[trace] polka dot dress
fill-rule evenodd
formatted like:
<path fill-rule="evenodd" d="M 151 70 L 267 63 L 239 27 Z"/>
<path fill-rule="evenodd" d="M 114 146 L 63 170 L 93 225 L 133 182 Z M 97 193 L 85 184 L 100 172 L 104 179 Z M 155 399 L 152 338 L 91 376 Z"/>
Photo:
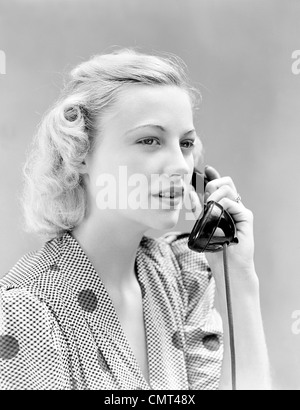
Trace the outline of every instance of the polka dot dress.
<path fill-rule="evenodd" d="M 204 255 L 191 251 L 186 244 L 188 235 L 181 235 L 169 245 L 163 238 L 157 239 L 143 236 L 137 251 L 135 269 L 138 283 L 141 289 L 147 346 L 149 374 L 149 383 L 144 377 L 120 323 L 115 309 L 101 278 L 101 272 L 96 272 L 83 250 L 70 232 L 49 241 L 38 251 L 25 254 L 0 282 L 0 389 L 83 390 L 133 389 L 154 390 L 218 389 L 223 355 L 222 326 L 220 317 L 214 308 L 215 285 Z"/>

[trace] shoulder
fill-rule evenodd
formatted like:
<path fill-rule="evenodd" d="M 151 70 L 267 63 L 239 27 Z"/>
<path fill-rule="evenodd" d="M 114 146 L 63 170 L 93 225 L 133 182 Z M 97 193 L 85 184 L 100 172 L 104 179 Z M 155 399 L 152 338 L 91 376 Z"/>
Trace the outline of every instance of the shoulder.
<path fill-rule="evenodd" d="M 64 378 L 63 367 L 60 357 L 61 353 L 57 348 L 61 339 L 60 330 L 57 318 L 52 308 L 45 296 L 45 287 L 48 283 L 40 277 L 49 276 L 47 270 L 50 269 L 56 258 L 52 246 L 47 243 L 40 250 L 27 253 L 15 264 L 0 282 L 0 390 L 39 389 L 58 389 L 64 387 L 66 383 Z"/>
<path fill-rule="evenodd" d="M 57 262 L 59 251 L 58 241 L 55 239 L 45 243 L 40 250 L 30 252 L 21 257 L 0 282 L 0 365 L 3 371 L 7 371 L 7 376 L 0 372 L 0 389 L 1 387 L 1 377 L 14 379 L 14 374 L 19 374 L 18 362 L 24 366 L 23 360 L 33 363 L 33 360 L 37 360 L 37 353 L 42 345 L 51 345 L 52 341 L 51 333 L 56 320 L 45 300 L 44 293 L 44 284 L 47 282 L 40 278 L 44 275 L 49 277 L 48 270 Z M 11 343 L 17 348 L 13 350 L 16 354 L 11 357 Z M 16 361 L 5 360 L 7 359 L 14 358 L 17 357 Z M 23 379 L 23 384 L 26 385 L 27 381 Z M 5 363 L 1 362 L 3 358 Z M 18 354 L 20 348 L 21 353 Z"/>
<path fill-rule="evenodd" d="M 158 259 L 159 257 L 163 258 L 163 262 L 165 263 L 166 259 L 170 259 L 173 263 L 175 267 L 179 269 L 181 273 L 186 272 L 184 273 L 192 272 L 201 276 L 205 276 L 206 279 L 210 280 L 211 276 L 211 270 L 204 253 L 199 253 L 191 250 L 188 246 L 189 233 L 175 233 L 171 232 L 158 238 L 143 237 L 148 240 L 146 242 L 149 253 L 154 258 Z"/>
<path fill-rule="evenodd" d="M 32 284 L 36 282 L 43 273 L 54 268 L 59 260 L 60 254 L 59 238 L 57 237 L 45 243 L 40 249 L 29 252 L 22 256 L 0 281 L 0 288 L 4 291 L 8 291 L 14 289 L 28 289 Z"/>
<path fill-rule="evenodd" d="M 171 232 L 158 238 L 154 238 L 144 237 L 145 244 L 144 248 L 148 254 L 151 261 L 155 263 L 161 274 L 165 275 L 168 281 L 175 281 L 181 292 L 187 293 L 187 297 L 196 290 L 199 297 L 203 296 L 210 284 L 213 283 L 212 273 L 204 253 L 199 253 L 191 250 L 188 246 L 189 233 L 175 233 Z"/>
<path fill-rule="evenodd" d="M 210 272 L 210 268 L 204 253 L 199 253 L 191 250 L 188 246 L 189 233 L 181 233 L 174 236 L 171 231 L 169 235 L 173 238 L 170 242 L 170 249 L 174 254 L 180 266 L 183 270 L 188 271 L 192 270 L 193 271 L 197 270 L 200 273 L 204 271 L 206 272 Z"/>

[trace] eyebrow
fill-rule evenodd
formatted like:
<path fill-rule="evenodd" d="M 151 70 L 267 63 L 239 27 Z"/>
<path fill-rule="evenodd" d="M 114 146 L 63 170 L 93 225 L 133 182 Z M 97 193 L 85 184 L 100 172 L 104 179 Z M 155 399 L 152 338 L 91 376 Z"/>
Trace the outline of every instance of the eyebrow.
<path fill-rule="evenodd" d="M 155 124 L 143 124 L 145 125 L 141 125 L 127 131 L 126 131 L 124 135 L 126 135 L 130 133 L 139 129 L 146 128 L 146 127 L 150 127 L 158 129 L 161 131 L 166 132 L 166 130 L 163 126 Z M 194 133 L 197 131 L 194 129 L 192 129 L 183 134 L 185 136 L 186 136 L 190 134 Z"/>

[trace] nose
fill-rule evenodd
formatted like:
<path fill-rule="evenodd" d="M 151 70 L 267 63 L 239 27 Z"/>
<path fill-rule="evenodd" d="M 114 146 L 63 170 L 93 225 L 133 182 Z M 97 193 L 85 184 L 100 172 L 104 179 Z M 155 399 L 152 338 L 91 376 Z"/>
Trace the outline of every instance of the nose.
<path fill-rule="evenodd" d="M 170 176 L 177 176 L 176 180 L 180 180 L 180 176 L 182 178 L 187 174 L 190 172 L 190 167 L 187 161 L 187 158 L 183 153 L 180 147 L 175 147 L 175 148 L 169 151 L 168 158 L 166 158 L 166 160 L 164 168 L 164 173 Z"/>

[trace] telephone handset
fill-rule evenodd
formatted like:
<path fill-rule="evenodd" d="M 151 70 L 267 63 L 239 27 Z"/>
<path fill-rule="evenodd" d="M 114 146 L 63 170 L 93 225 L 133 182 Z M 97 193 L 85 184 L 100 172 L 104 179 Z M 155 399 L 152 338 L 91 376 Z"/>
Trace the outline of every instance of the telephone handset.
<path fill-rule="evenodd" d="M 188 247 L 195 252 L 214 252 L 223 251 L 224 273 L 226 293 L 230 348 L 231 356 L 231 368 L 232 390 L 237 390 L 236 371 L 235 342 L 234 335 L 234 325 L 232 305 L 231 300 L 230 281 L 227 257 L 227 246 L 238 242 L 236 235 L 236 229 L 234 221 L 230 214 L 218 203 L 214 201 L 210 201 L 204 205 L 202 213 L 196 222 L 189 236 L 188 243 Z M 204 197 L 206 183 L 208 182 L 205 173 L 201 173 L 196 170 L 194 170 L 191 182 L 196 192 Z M 221 235 L 219 234 L 221 230 Z"/>
<path fill-rule="evenodd" d="M 210 201 L 204 204 L 203 212 L 202 213 L 196 222 L 189 236 L 188 247 L 192 250 L 198 252 L 215 252 L 222 251 L 224 244 L 230 245 L 234 243 L 238 243 L 238 239 L 236 237 L 236 230 L 234 221 L 230 214 L 218 203 L 214 201 Z M 197 193 L 204 196 L 205 187 L 208 181 L 205 174 L 194 169 L 191 183 Z"/>

